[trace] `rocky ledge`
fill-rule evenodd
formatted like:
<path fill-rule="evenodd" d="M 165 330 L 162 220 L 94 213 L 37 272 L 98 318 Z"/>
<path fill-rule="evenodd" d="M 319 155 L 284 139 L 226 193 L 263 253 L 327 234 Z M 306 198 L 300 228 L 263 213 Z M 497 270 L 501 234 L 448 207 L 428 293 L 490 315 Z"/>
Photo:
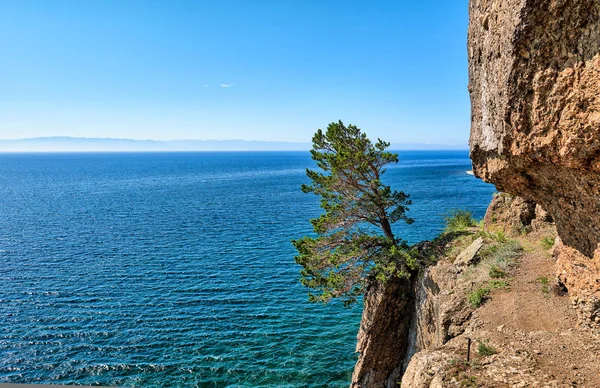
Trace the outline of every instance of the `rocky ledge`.
<path fill-rule="evenodd" d="M 454 234 L 442 251 L 437 264 L 427 269 L 415 286 L 416 302 L 409 356 L 407 360 L 401 386 L 407 388 L 476 387 L 545 387 L 600 386 L 600 356 L 600 332 L 583 325 L 577 325 L 578 303 L 570 303 L 564 285 L 553 276 L 557 259 L 564 247 L 558 241 L 556 230 L 549 215 L 535 204 L 521 198 L 501 193 L 493 199 L 482 225 Z M 467 356 L 469 340 L 472 348 Z"/>

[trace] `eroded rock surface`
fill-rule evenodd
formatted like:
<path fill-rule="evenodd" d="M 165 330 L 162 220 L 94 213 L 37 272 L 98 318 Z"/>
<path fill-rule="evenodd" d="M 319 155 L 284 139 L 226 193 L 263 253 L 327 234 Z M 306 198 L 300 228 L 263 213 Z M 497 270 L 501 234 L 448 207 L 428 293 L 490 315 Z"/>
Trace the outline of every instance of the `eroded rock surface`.
<path fill-rule="evenodd" d="M 448 259 L 443 259 L 434 266 L 429 268 L 416 283 L 416 311 L 412 334 L 414 338 L 412 346 L 412 352 L 443 345 L 449 340 L 463 333 L 473 310 L 466 300 L 463 290 L 469 288 L 464 281 L 460 281 L 458 275 L 463 270 L 452 264 Z"/>
<path fill-rule="evenodd" d="M 483 238 L 479 237 L 464 250 L 458 255 L 454 263 L 456 265 L 462 266 L 466 266 L 472 264 L 477 259 L 477 254 L 484 244 Z"/>
<path fill-rule="evenodd" d="M 488 219 L 497 223 L 484 223 L 483 228 L 466 231 L 469 235 L 458 236 L 445 251 L 448 255 L 426 271 L 422 281 L 418 283 L 415 348 L 417 353 L 413 354 L 406 367 L 401 386 L 406 388 L 475 387 L 600 387 L 600 358 L 596 357 L 600 349 L 600 331 L 583 325 L 576 326 L 577 314 L 585 314 L 588 322 L 598 317 L 600 304 L 589 297 L 570 300 L 552 288 L 550 279 L 557 266 L 557 257 L 567 258 L 566 254 L 578 256 L 568 258 L 567 279 L 577 281 L 577 285 L 566 283 L 571 287 L 594 290 L 593 277 L 580 273 L 591 269 L 591 261 L 576 250 L 562 245 L 557 238 L 553 247 L 548 246 L 556 235 L 556 230 L 546 214 L 537 206 L 514 196 L 498 195 L 488 210 Z M 481 251 L 481 259 L 465 269 L 452 258 L 460 256 L 479 235 L 484 237 L 485 244 Z M 474 290 L 489 289 L 487 297 L 473 306 L 470 298 Z M 525 250 L 505 249 L 519 243 Z M 472 343 L 469 362 L 466 354 L 470 338 Z M 582 267 L 579 260 L 585 260 L 587 265 Z M 514 225 L 527 226 L 523 231 Z M 536 215 L 531 219 L 533 209 Z"/>
<path fill-rule="evenodd" d="M 598 251 L 600 236 L 600 1 L 594 0 L 471 0 L 468 50 L 472 121 L 470 144 L 475 175 L 496 185 L 499 190 L 521 196 L 540 205 L 554 218 L 558 232 L 564 244 L 579 251 L 585 258 L 575 260 L 573 255 L 564 253 L 560 273 L 572 296 L 582 294 L 600 297 L 600 283 L 589 289 L 598 274 Z M 569 279 L 570 276 L 588 276 L 587 280 Z"/>
<path fill-rule="evenodd" d="M 367 290 L 364 300 L 364 306 L 356 350 L 360 354 L 352 376 L 351 388 L 390 387 L 397 387 L 397 383 L 401 378 L 404 360 L 408 350 L 408 336 L 414 309 L 413 280 L 404 279 L 391 279 L 385 285 L 374 281 Z"/>
<path fill-rule="evenodd" d="M 575 249 L 564 245 L 559 239 L 554 248 L 553 254 L 556 259 L 557 272 L 559 281 L 571 290 L 577 290 L 577 294 L 573 295 L 572 302 L 573 306 L 577 308 L 580 323 L 585 326 L 589 326 L 593 324 L 600 325 L 600 248 L 596 253 L 592 261 Z"/>

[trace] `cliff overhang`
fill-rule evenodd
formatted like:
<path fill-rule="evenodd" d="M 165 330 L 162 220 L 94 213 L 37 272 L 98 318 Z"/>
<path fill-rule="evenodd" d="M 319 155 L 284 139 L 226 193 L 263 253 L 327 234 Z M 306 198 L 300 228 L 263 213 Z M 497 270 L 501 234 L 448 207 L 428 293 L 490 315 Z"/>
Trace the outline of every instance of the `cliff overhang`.
<path fill-rule="evenodd" d="M 595 0 L 470 0 L 470 19 L 468 43 L 469 71 L 469 89 L 472 107 L 470 147 L 475 175 L 496 185 L 498 189 L 538 203 L 554 217 L 558 233 L 565 248 L 557 250 L 557 274 L 574 297 L 594 301 L 600 299 L 600 203 L 600 2 Z"/>

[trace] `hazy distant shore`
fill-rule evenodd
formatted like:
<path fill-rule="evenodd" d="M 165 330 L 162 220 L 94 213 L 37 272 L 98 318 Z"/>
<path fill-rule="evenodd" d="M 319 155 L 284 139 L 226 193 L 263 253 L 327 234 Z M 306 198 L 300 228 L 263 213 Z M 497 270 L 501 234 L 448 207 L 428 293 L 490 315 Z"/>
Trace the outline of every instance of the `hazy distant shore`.
<path fill-rule="evenodd" d="M 173 140 L 167 141 L 102 138 L 49 137 L 48 137 L 38 137 L 40 138 L 17 139 L 0 139 L 0 152 L 125 152 L 166 152 L 189 151 L 306 151 L 310 149 L 310 143 L 281 142 L 236 140 Z M 467 145 L 423 144 L 418 143 L 392 143 L 391 148 L 395 150 L 468 150 Z"/>

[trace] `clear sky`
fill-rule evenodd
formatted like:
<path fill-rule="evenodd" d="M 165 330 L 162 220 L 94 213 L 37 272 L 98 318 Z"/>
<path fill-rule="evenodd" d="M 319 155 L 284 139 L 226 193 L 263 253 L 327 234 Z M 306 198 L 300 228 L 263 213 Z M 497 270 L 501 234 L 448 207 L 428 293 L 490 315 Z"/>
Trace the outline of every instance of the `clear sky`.
<path fill-rule="evenodd" d="M 467 0 L 239 0 L 167 0 L 0 0 L 0 139 L 46 136 L 107 137 L 166 140 L 173 139 L 233 139 L 308 142 L 316 129 L 338 119 L 357 125 L 371 136 L 397 143 L 467 144 L 470 118 L 467 82 L 466 36 L 468 20 Z"/>

